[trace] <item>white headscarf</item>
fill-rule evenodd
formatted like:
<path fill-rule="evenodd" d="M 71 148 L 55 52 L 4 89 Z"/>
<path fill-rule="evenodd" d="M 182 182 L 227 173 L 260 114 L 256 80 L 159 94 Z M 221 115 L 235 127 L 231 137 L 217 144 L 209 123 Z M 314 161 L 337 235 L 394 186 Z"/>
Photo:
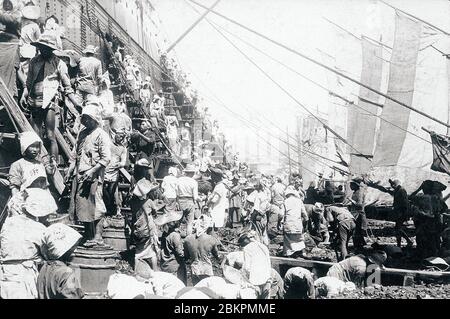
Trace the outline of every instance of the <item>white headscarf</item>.
<path fill-rule="evenodd" d="M 20 135 L 20 140 L 21 154 L 24 155 L 27 149 L 33 144 L 37 142 L 41 143 L 41 140 L 37 134 L 33 131 L 28 131 L 30 132 L 25 132 Z"/>
<path fill-rule="evenodd" d="M 54 199 L 49 191 L 38 188 L 31 188 L 26 190 L 27 195 L 25 202 L 24 207 L 27 212 L 33 216 L 38 218 L 47 216 L 56 213 L 58 208 Z"/>

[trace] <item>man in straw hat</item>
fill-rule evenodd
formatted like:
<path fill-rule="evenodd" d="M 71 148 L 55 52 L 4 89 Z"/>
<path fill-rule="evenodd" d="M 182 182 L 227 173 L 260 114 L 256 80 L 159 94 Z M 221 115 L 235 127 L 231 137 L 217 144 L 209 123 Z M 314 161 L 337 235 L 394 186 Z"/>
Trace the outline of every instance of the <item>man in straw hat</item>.
<path fill-rule="evenodd" d="M 132 213 L 132 237 L 136 247 L 135 252 L 135 269 L 149 267 L 154 270 L 157 270 L 157 254 L 159 249 L 158 246 L 159 242 L 157 232 L 156 225 L 153 218 L 153 213 L 155 213 L 156 209 L 154 202 L 149 197 L 150 193 L 159 187 L 158 184 L 154 184 L 145 178 L 141 178 L 136 184 L 132 192 L 132 197 L 130 201 L 130 205 Z"/>
<path fill-rule="evenodd" d="M 95 239 L 95 242 L 102 243 L 101 232 L 96 230 L 96 225 L 100 227 L 102 223 L 99 223 L 106 211 L 102 197 L 104 176 L 105 169 L 108 165 L 111 159 L 111 154 L 110 139 L 106 132 L 100 128 L 101 118 L 98 107 L 88 104 L 83 108 L 83 112 L 81 118 L 81 123 L 84 127 L 79 134 L 77 140 L 75 148 L 74 159 L 69 168 L 68 177 L 73 177 L 72 192 L 70 208 L 71 217 L 83 223 L 85 227 L 84 238 L 87 241 Z"/>
<path fill-rule="evenodd" d="M 328 277 L 334 277 L 345 282 L 353 282 L 356 286 L 360 287 L 364 287 L 366 278 L 370 274 L 366 271 L 368 271 L 368 265 L 375 265 L 382 268 L 387 259 L 387 254 L 383 251 L 375 251 L 367 257 L 363 255 L 353 256 L 333 265 L 329 270 L 327 274 Z"/>
<path fill-rule="evenodd" d="M 40 37 L 38 41 L 31 44 L 38 49 L 40 53 L 30 61 L 29 70 L 24 91 L 20 100 L 21 106 L 25 108 L 29 107 L 31 114 L 30 123 L 35 131 L 42 137 L 44 136 L 43 131 L 43 126 L 45 123 L 46 134 L 49 144 L 49 151 L 52 162 L 57 163 L 59 151 L 55 133 L 56 125 L 56 112 L 58 108 L 58 104 L 59 88 L 62 87 L 67 98 L 76 106 L 78 106 L 74 96 L 68 72 L 67 65 L 57 57 L 53 52 L 57 50 L 56 39 L 56 35 L 45 31 Z"/>
<path fill-rule="evenodd" d="M 17 71 L 18 78 L 22 87 L 25 87 L 29 67 L 29 63 L 31 59 L 35 57 L 36 53 L 36 48 L 30 44 L 39 40 L 41 33 L 40 27 L 37 22 L 40 16 L 40 7 L 35 5 L 31 0 L 22 10 L 22 16 L 20 36 L 20 66 L 18 72 Z"/>
<path fill-rule="evenodd" d="M 37 286 L 39 299 L 80 299 L 84 296 L 79 279 L 74 270 L 67 265 L 72 258 L 72 255 L 82 237 L 77 231 L 63 224 L 55 224 L 48 227 L 44 232 L 41 249 L 46 260 L 39 273 L 37 280 Z"/>
<path fill-rule="evenodd" d="M 79 73 L 77 79 L 77 84 L 76 88 L 78 97 L 81 103 L 85 103 L 93 98 L 93 97 L 98 96 L 99 86 L 100 88 L 103 73 L 101 61 L 95 57 L 96 49 L 93 45 L 88 45 L 83 51 L 84 57 L 81 58 L 79 64 Z"/>
<path fill-rule="evenodd" d="M 179 209 L 183 211 L 183 214 L 186 221 L 186 236 L 192 234 L 196 206 L 200 200 L 198 193 L 198 183 L 193 177 L 196 172 L 196 168 L 192 164 L 188 164 L 183 171 L 184 175 L 178 178 L 177 188 L 177 198 Z"/>
<path fill-rule="evenodd" d="M 38 299 L 38 294 L 36 284 L 38 276 L 38 270 L 37 265 L 41 258 L 41 253 L 39 248 L 42 242 L 42 238 L 46 228 L 39 220 L 43 220 L 50 215 L 56 213 L 57 206 L 53 198 L 49 192 L 41 189 L 27 189 L 25 192 L 25 201 L 17 215 L 8 217 L 3 226 L 0 233 L 0 298 L 5 299 Z"/>
<path fill-rule="evenodd" d="M 161 237 L 161 255 L 160 266 L 162 271 L 170 273 L 178 277 L 182 281 L 186 284 L 186 273 L 184 257 L 184 252 L 183 241 L 180 232 L 180 221 L 183 216 L 183 212 L 173 211 L 168 211 L 155 219 L 155 224 L 158 226 L 163 228 L 163 233 Z"/>

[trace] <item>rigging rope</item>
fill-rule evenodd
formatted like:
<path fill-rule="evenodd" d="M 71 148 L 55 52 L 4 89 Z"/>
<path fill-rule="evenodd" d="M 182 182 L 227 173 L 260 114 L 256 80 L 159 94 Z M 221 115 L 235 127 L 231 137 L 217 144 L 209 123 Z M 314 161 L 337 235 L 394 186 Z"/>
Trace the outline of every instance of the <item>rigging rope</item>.
<path fill-rule="evenodd" d="M 450 127 L 450 124 L 442 121 L 430 115 L 400 101 L 369 86 L 364 84 L 359 81 L 348 76 L 343 73 L 316 60 L 288 46 L 265 35 L 246 26 L 212 9 L 211 12 L 220 17 L 258 36 L 290 52 L 307 60 L 316 65 L 340 76 L 352 82 L 392 101 L 399 105 L 409 109 L 442 125 L 446 127 Z M 187 0 L 201 7 L 206 8 L 205 6 L 193 0 Z"/>

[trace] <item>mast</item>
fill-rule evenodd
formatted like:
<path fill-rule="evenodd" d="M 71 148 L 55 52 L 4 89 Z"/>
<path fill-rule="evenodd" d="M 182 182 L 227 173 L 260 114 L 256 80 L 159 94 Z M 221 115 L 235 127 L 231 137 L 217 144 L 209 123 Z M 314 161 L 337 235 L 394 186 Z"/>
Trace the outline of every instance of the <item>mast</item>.
<path fill-rule="evenodd" d="M 287 142 L 288 156 L 289 173 L 289 184 L 291 183 L 292 169 L 291 158 L 290 151 L 289 134 L 289 130 L 287 126 L 286 131 L 287 135 L 287 139 L 288 143 Z"/>
<path fill-rule="evenodd" d="M 203 13 L 187 30 L 171 45 L 169 47 L 167 50 L 167 52 L 169 52 L 194 28 L 205 18 L 208 14 L 212 10 L 218 5 L 221 0 L 217 0 L 214 4 Z"/>
<path fill-rule="evenodd" d="M 302 139 L 301 124 L 302 118 L 299 116 L 297 116 L 297 142 L 298 154 L 298 169 L 299 173 L 303 176 L 302 169 L 303 171 L 302 162 L 302 156 L 301 155 L 303 151 Z"/>
<path fill-rule="evenodd" d="M 447 123 L 450 124 L 450 82 L 448 85 L 448 116 Z M 450 56 L 448 55 L 446 56 L 447 70 L 447 75 L 450 79 Z M 447 127 L 447 136 L 450 136 L 450 127 Z"/>

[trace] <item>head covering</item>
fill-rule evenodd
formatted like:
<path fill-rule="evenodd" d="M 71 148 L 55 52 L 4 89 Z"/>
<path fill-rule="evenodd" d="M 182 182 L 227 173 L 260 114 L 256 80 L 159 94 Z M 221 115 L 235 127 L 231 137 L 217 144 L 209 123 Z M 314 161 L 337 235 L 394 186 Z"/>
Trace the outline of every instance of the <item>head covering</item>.
<path fill-rule="evenodd" d="M 102 119 L 100 111 L 100 107 L 99 107 L 97 102 L 88 102 L 88 104 L 84 107 L 82 111 L 82 115 L 84 115 L 88 116 L 94 120 L 99 124 L 102 122 Z"/>
<path fill-rule="evenodd" d="M 315 203 L 313 209 L 314 212 L 317 213 L 323 213 L 325 209 L 323 204 L 321 203 Z"/>
<path fill-rule="evenodd" d="M 183 217 L 183 212 L 181 211 L 174 211 L 170 210 L 154 219 L 154 223 L 158 226 L 162 226 L 167 224 L 171 222 L 178 221 Z"/>
<path fill-rule="evenodd" d="M 37 20 L 40 16 L 40 7 L 35 5 L 26 5 L 22 10 L 22 14 L 24 18 L 31 20 Z"/>
<path fill-rule="evenodd" d="M 183 172 L 188 173 L 194 173 L 198 170 L 197 169 L 193 164 L 188 164 L 183 171 Z"/>
<path fill-rule="evenodd" d="M 137 182 L 135 186 L 133 191 L 133 195 L 137 196 L 139 198 L 145 197 L 152 191 L 158 188 L 159 186 L 158 184 L 154 184 L 144 178 L 143 178 Z"/>
<path fill-rule="evenodd" d="M 27 131 L 29 132 L 25 132 L 20 135 L 20 140 L 21 154 L 24 155 L 27 149 L 33 144 L 38 142 L 41 143 L 41 140 L 39 136 L 33 131 Z"/>
<path fill-rule="evenodd" d="M 176 297 L 176 299 L 190 299 L 194 300 L 203 299 L 219 299 L 219 298 L 210 288 L 204 287 L 186 287 L 179 291 Z"/>
<path fill-rule="evenodd" d="M 423 262 L 424 266 L 428 268 L 436 268 L 442 271 L 444 271 L 448 270 L 450 266 L 449 265 L 443 258 L 437 257 L 432 257 L 425 259 Z"/>
<path fill-rule="evenodd" d="M 189 123 L 187 121 L 185 124 L 185 127 L 189 127 L 190 128 L 191 127 Z"/>
<path fill-rule="evenodd" d="M 177 176 L 178 170 L 177 172 L 177 168 L 173 167 L 170 167 L 168 170 L 168 174 L 170 175 Z"/>
<path fill-rule="evenodd" d="M 376 264 L 381 266 L 382 265 L 386 262 L 387 258 L 387 256 L 386 252 L 382 251 L 375 251 L 368 256 L 369 261 Z"/>
<path fill-rule="evenodd" d="M 62 224 L 53 224 L 46 229 L 44 233 L 43 240 L 42 250 L 44 255 L 47 260 L 57 260 L 69 251 L 76 246 L 82 237 L 79 233 L 70 227 L 66 225 Z"/>
<path fill-rule="evenodd" d="M 107 287 L 107 292 L 108 296 L 112 299 L 133 299 L 141 295 L 145 297 L 147 289 L 145 288 L 150 284 L 147 284 L 140 282 L 134 277 L 122 274 L 114 274 L 110 276 L 109 281 Z"/>
<path fill-rule="evenodd" d="M 29 188 L 31 189 L 26 189 L 27 197 L 25 201 L 24 208 L 27 213 L 37 218 L 44 217 L 56 213 L 58 208 L 54 199 L 49 191 L 38 188 Z"/>
<path fill-rule="evenodd" d="M 151 168 L 152 166 L 151 164 L 147 159 L 143 158 L 139 160 L 135 163 L 135 167 L 136 166 Z"/>
<path fill-rule="evenodd" d="M 81 57 L 76 51 L 72 50 L 65 50 L 63 51 L 55 51 L 55 55 L 61 58 L 64 57 L 65 57 L 69 58 L 71 67 L 76 67 L 79 63 Z"/>
<path fill-rule="evenodd" d="M 389 182 L 393 188 L 398 188 L 396 187 L 401 186 L 401 181 L 398 179 L 394 179 L 396 180 L 389 180 Z"/>
<path fill-rule="evenodd" d="M 96 47 L 92 45 L 88 45 L 82 52 L 84 53 L 82 54 L 95 54 L 96 52 Z"/>
<path fill-rule="evenodd" d="M 294 187 L 290 186 L 286 188 L 285 193 L 286 198 L 288 195 L 292 195 L 298 198 L 300 198 L 300 194 L 298 192 Z"/>
<path fill-rule="evenodd" d="M 40 37 L 38 41 L 36 42 L 32 42 L 31 45 L 39 47 L 40 46 L 45 46 L 53 50 L 58 50 L 57 43 L 57 37 L 55 33 L 50 31 L 46 30 Z"/>
<path fill-rule="evenodd" d="M 240 285 L 247 282 L 246 278 L 240 269 L 244 263 L 244 255 L 242 251 L 238 251 L 227 254 L 226 258 L 226 262 L 222 266 L 223 275 L 227 282 Z"/>

